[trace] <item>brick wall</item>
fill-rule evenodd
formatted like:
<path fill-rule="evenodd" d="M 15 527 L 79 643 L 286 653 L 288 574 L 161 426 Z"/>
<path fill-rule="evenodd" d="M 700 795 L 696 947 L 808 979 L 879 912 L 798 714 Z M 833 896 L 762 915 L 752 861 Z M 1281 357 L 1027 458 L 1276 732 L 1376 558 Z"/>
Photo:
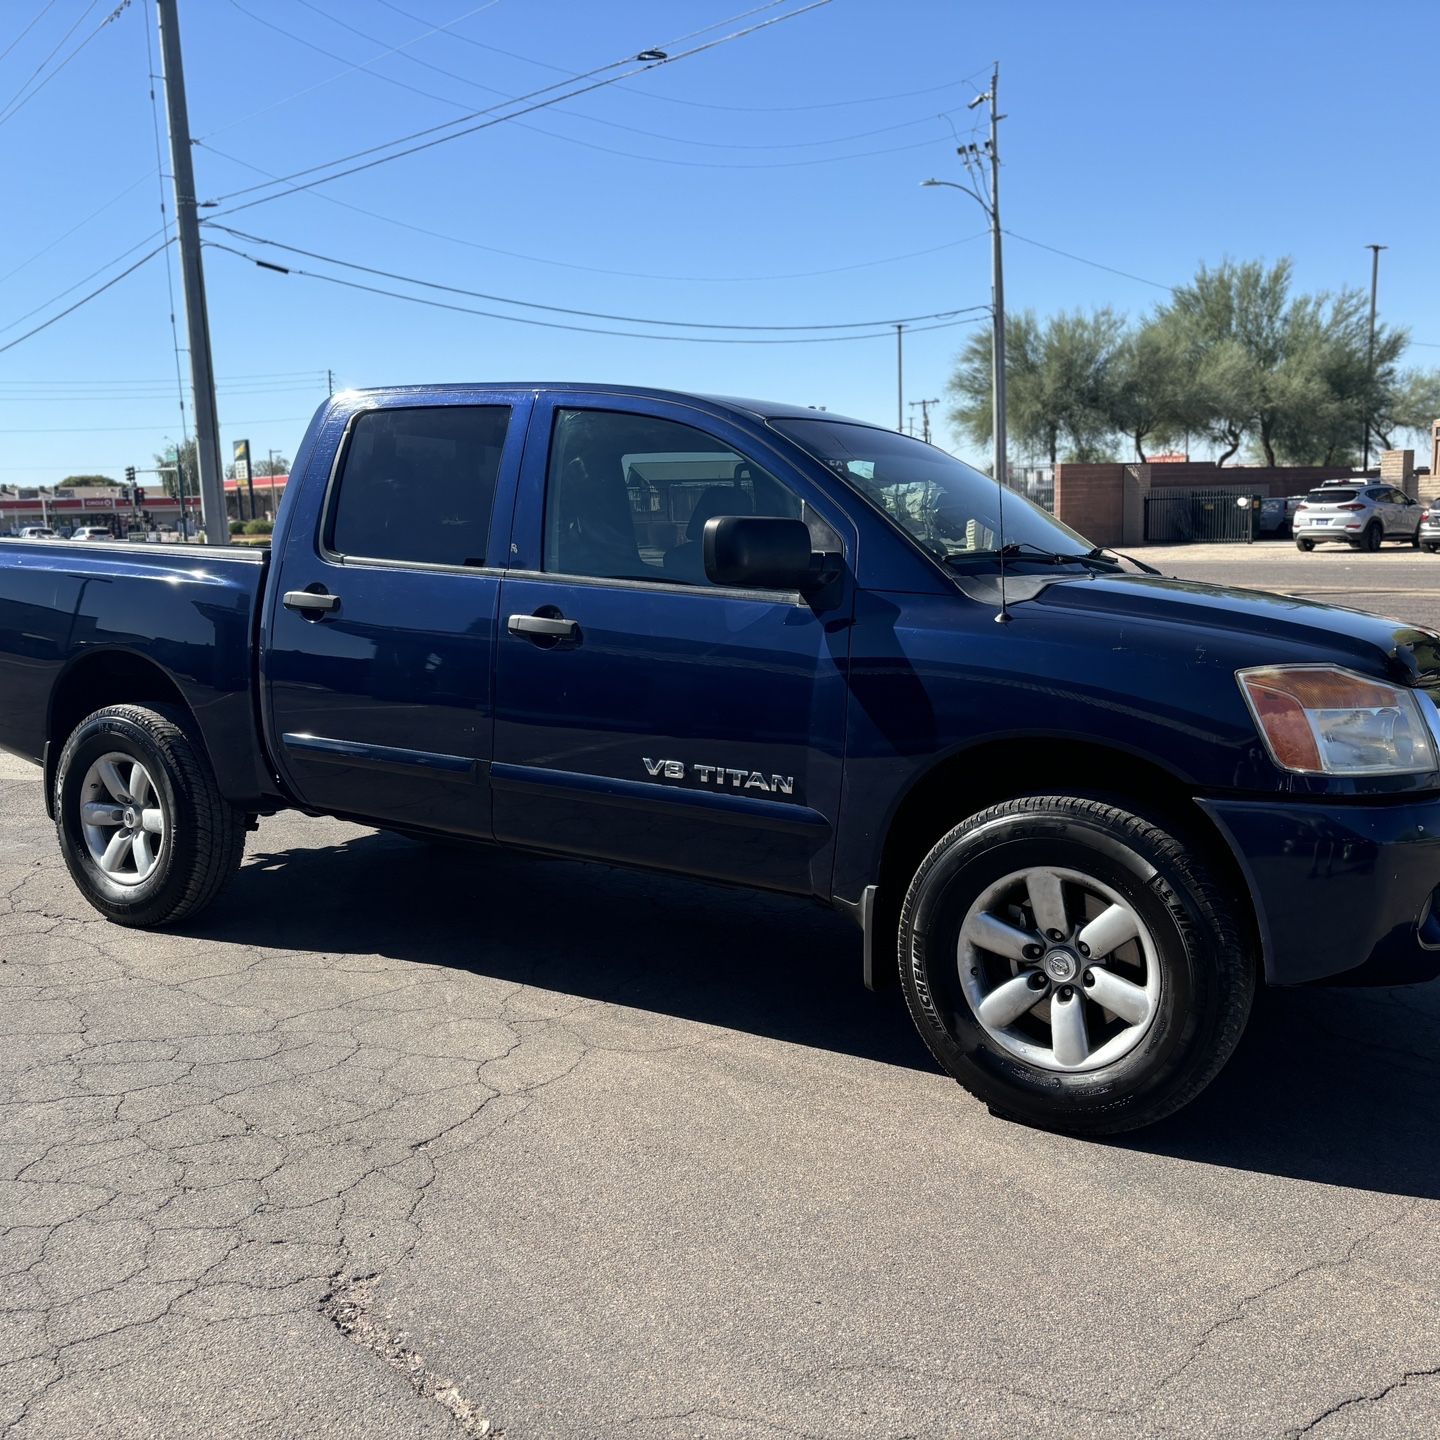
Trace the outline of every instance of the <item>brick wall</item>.
<path fill-rule="evenodd" d="M 1123 544 L 1124 526 L 1124 505 L 1123 484 L 1126 467 L 1118 464 L 1088 464 L 1066 463 L 1055 468 L 1055 515 L 1097 545 Z"/>
<path fill-rule="evenodd" d="M 1143 502 L 1146 494 L 1213 489 L 1281 497 L 1301 494 L 1331 478 L 1349 478 L 1351 471 L 1347 466 L 1272 467 L 1218 466 L 1212 462 L 1146 464 L 1059 464 L 1055 471 L 1055 515 L 1098 545 L 1139 544 L 1143 537 Z"/>

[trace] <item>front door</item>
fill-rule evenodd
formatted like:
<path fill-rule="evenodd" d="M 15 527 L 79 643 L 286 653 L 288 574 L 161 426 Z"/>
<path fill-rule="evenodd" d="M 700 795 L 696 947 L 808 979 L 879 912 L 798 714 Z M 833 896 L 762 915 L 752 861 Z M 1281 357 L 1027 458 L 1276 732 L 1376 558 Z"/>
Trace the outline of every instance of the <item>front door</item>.
<path fill-rule="evenodd" d="M 706 519 L 729 514 L 789 515 L 807 520 L 819 549 L 854 551 L 849 522 L 762 441 L 677 402 L 568 395 L 536 403 L 511 544 L 516 569 L 503 578 L 498 622 L 493 787 L 497 839 L 536 848 L 677 870 L 774 889 L 828 895 L 833 832 L 840 797 L 849 625 L 854 601 L 848 568 L 817 602 L 792 593 L 719 588 L 705 577 L 700 541 Z"/>
<path fill-rule="evenodd" d="M 267 680 L 269 740 L 283 775 L 296 797 L 314 809 L 396 823 L 397 827 L 492 835 L 487 767 L 492 723 L 491 677 L 501 565 L 492 563 L 491 527 L 497 489 L 508 496 L 523 446 L 530 397 L 487 394 L 483 403 L 413 406 L 386 402 L 350 417 L 333 477 L 307 476 L 272 577 L 263 668 Z M 503 552 L 508 530 L 508 506 L 502 505 L 494 544 Z"/>

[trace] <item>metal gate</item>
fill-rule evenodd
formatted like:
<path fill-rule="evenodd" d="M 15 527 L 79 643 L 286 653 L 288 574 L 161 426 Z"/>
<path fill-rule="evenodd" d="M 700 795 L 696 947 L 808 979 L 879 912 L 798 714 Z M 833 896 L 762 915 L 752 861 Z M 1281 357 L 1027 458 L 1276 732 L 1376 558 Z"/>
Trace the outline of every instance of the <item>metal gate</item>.
<path fill-rule="evenodd" d="M 1241 492 L 1219 490 L 1168 495 L 1149 494 L 1144 501 L 1144 538 L 1147 542 L 1176 543 L 1195 541 L 1249 543 L 1254 539 L 1259 512 L 1259 497 Z"/>

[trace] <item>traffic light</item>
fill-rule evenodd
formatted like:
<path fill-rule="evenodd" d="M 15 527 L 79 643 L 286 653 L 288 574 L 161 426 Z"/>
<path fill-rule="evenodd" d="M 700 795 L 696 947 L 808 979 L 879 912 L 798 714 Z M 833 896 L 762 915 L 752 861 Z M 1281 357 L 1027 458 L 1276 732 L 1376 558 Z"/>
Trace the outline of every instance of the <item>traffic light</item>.
<path fill-rule="evenodd" d="M 132 466 L 126 466 L 125 473 L 125 479 L 126 487 L 134 488 L 136 480 L 136 467 Z"/>

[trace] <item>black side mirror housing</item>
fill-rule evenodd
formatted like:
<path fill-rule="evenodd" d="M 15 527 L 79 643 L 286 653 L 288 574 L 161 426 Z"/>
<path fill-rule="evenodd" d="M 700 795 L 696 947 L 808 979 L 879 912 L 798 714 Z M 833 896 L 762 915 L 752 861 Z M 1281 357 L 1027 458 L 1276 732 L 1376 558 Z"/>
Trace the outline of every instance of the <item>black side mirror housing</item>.
<path fill-rule="evenodd" d="M 812 592 L 822 587 L 836 572 L 838 557 L 814 551 L 809 528 L 799 519 L 763 516 L 719 516 L 706 521 L 703 534 L 704 571 L 712 583 L 722 586 Z"/>

